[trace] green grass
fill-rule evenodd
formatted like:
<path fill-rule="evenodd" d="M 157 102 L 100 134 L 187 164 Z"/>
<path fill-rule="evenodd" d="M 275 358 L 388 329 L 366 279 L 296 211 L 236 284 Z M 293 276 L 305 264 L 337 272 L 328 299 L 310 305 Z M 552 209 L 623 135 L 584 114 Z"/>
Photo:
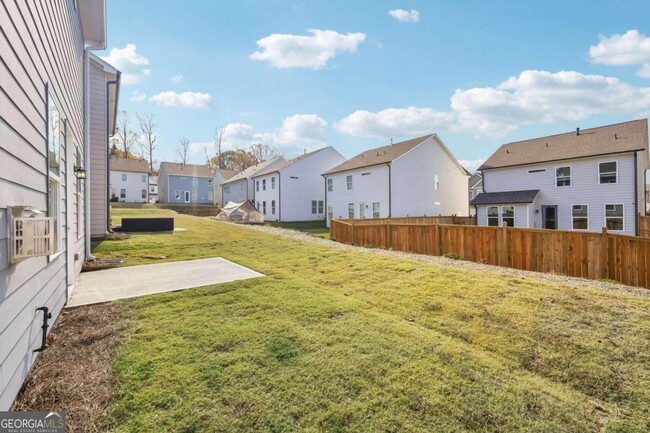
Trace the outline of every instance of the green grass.
<path fill-rule="evenodd" d="M 648 432 L 650 423 L 650 298 L 628 294 L 562 286 L 545 281 L 446 267 L 298 242 L 211 220 L 176 215 L 176 226 L 188 230 L 171 234 L 137 234 L 126 240 L 100 242 L 94 253 L 101 257 L 125 257 L 127 266 L 154 262 L 149 257 L 164 255 L 170 260 L 221 256 L 264 273 L 266 277 L 126 301 L 133 310 L 133 327 L 114 365 L 117 380 L 107 427 L 116 432 L 164 431 L 185 432 L 319 432 Z M 133 215 L 133 211 L 118 210 L 113 215 Z"/>
<path fill-rule="evenodd" d="M 262 224 L 266 226 L 282 228 L 295 230 L 307 233 L 313 236 L 329 239 L 330 235 L 329 230 L 325 225 L 325 221 L 306 221 L 304 222 L 266 222 Z"/>

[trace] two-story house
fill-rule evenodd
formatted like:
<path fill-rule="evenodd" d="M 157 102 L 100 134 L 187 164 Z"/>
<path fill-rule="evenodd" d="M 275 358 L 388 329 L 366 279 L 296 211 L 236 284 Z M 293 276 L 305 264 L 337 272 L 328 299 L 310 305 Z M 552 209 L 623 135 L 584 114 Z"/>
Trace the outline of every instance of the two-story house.
<path fill-rule="evenodd" d="M 599 231 L 604 227 L 613 232 L 635 235 L 637 231 L 637 215 L 644 211 L 645 170 L 650 167 L 648 156 L 648 119 L 639 120 L 522 141 L 502 145 L 479 169 L 483 174 L 483 192 L 470 202 L 477 208 L 477 224 L 485 226 L 499 226 L 504 223 L 516 227 L 574 230 Z"/>
<path fill-rule="evenodd" d="M 366 151 L 324 173 L 326 184 L 326 204 L 328 225 L 332 218 L 356 219 L 434 215 L 468 215 L 467 189 L 469 174 L 459 163 L 435 133 L 424 136 Z"/>
<path fill-rule="evenodd" d="M 113 123 L 120 77 L 118 71 L 93 57 L 92 51 L 106 49 L 106 5 L 104 0 L 60 0 L 43 2 L 25 1 L 3 1 L 0 7 L 0 71 L 0 167 L 0 411 L 9 411 L 24 381 L 42 351 L 46 349 L 45 338 L 55 323 L 74 288 L 86 257 L 90 256 L 90 212 L 107 214 L 107 165 L 92 162 L 91 146 L 98 146 L 99 152 L 108 153 L 108 139 Z M 89 199 L 93 182 L 104 192 L 97 207 L 92 207 Z M 93 77 L 94 68 L 98 69 L 99 76 Z M 106 225 L 98 227 L 103 233 Z"/>
<path fill-rule="evenodd" d="M 112 156 L 109 161 L 110 175 L 110 184 L 111 200 L 115 201 L 131 203 L 145 203 L 149 201 L 149 163 L 143 159 L 135 159 L 123 158 Z"/>
<path fill-rule="evenodd" d="M 325 191 L 321 174 L 331 168 L 344 162 L 345 158 L 332 147 L 328 146 L 281 163 L 277 166 L 258 171 L 252 178 L 254 182 L 254 202 L 258 210 L 263 213 L 266 221 L 283 221 L 287 222 L 325 220 Z"/>
<path fill-rule="evenodd" d="M 469 202 L 470 202 L 481 193 L 483 192 L 483 181 L 481 172 L 476 172 L 469 178 L 468 183 L 468 192 Z M 475 216 L 476 211 L 475 207 L 470 205 L 469 214 L 471 216 Z"/>
<path fill-rule="evenodd" d="M 239 203 L 247 201 L 254 202 L 254 186 L 252 177 L 261 170 L 270 169 L 278 166 L 285 161 L 283 157 L 276 157 L 249 167 L 226 180 L 221 184 L 222 194 L 222 200 L 224 205 L 230 202 Z"/>
<path fill-rule="evenodd" d="M 159 201 L 158 194 L 158 171 L 154 171 L 149 173 L 149 203 L 156 203 Z"/>
<path fill-rule="evenodd" d="M 214 171 L 215 197 L 215 205 L 222 207 L 226 204 L 223 201 L 222 191 L 222 186 L 224 182 L 236 175 L 236 171 L 226 169 L 216 168 Z"/>
<path fill-rule="evenodd" d="M 208 165 L 200 165 L 166 162 L 162 162 L 160 166 L 158 180 L 158 196 L 160 203 L 203 204 L 214 205 L 215 199 L 214 174 Z"/>

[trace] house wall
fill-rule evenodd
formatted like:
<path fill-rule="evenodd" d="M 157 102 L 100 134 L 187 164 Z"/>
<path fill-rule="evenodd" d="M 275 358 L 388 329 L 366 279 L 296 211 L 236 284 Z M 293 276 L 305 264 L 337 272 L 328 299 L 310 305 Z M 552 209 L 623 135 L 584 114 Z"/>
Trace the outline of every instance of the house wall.
<path fill-rule="evenodd" d="M 353 203 L 355 211 L 354 215 L 355 219 L 360 218 L 359 205 L 364 202 L 365 212 L 365 218 L 372 218 L 372 202 L 380 202 L 380 218 L 385 218 L 389 216 L 389 194 L 388 190 L 389 180 L 389 170 L 387 164 L 377 166 L 361 168 L 333 174 L 326 176 L 333 180 L 333 190 L 326 193 L 325 213 L 328 209 L 327 205 L 331 205 L 334 219 L 348 219 L 348 203 Z M 351 190 L 347 189 L 347 175 L 352 175 L 353 184 Z M 329 216 L 327 221 L 329 227 Z"/>
<path fill-rule="evenodd" d="M 451 215 L 468 216 L 469 206 L 467 188 L 469 176 L 458 164 L 435 137 L 431 137 L 410 151 L 391 162 L 392 216 L 397 217 L 431 215 Z M 440 187 L 435 190 L 434 181 L 437 174 Z"/>
<path fill-rule="evenodd" d="M 253 185 L 253 179 L 240 179 L 235 181 L 222 185 L 222 197 L 224 203 L 233 202 L 239 203 L 248 200 L 254 200 Z"/>
<path fill-rule="evenodd" d="M 572 219 L 571 210 L 573 204 L 587 204 L 589 216 L 589 231 L 600 231 L 605 224 L 604 211 L 604 204 L 624 204 L 624 233 L 634 235 L 636 227 L 635 205 L 637 198 L 634 185 L 635 177 L 634 157 L 633 153 L 604 156 L 541 164 L 486 170 L 484 172 L 484 189 L 488 192 L 539 189 L 540 191 L 535 202 L 533 217 L 529 221 L 529 228 L 542 228 L 541 205 L 558 205 L 558 228 L 562 230 L 572 230 Z M 618 184 L 599 184 L 599 162 L 618 161 Z M 571 165 L 571 186 L 556 187 L 555 171 L 557 167 Z M 546 169 L 546 172 L 528 174 L 528 170 Z M 643 192 L 639 187 L 639 195 Z"/>
<path fill-rule="evenodd" d="M 150 203 L 154 203 L 159 200 L 158 199 L 158 176 L 156 175 L 150 175 L 149 178 L 149 201 Z"/>
<path fill-rule="evenodd" d="M 218 206 L 223 207 L 226 202 L 223 201 L 223 195 L 222 184 L 226 180 L 218 168 L 215 172 L 214 182 L 215 190 L 215 204 Z"/>
<path fill-rule="evenodd" d="M 102 238 L 106 235 L 108 224 L 107 220 L 108 186 L 107 168 L 108 150 L 107 123 L 107 105 L 106 84 L 107 78 L 103 67 L 93 61 L 89 61 L 89 147 L 90 151 L 89 158 L 88 176 L 91 180 L 87 182 L 90 189 L 89 200 L 90 222 L 91 238 Z"/>
<path fill-rule="evenodd" d="M 114 170 L 110 170 L 110 184 L 111 198 L 118 197 L 119 202 L 141 203 L 145 203 L 149 201 L 149 175 L 145 172 L 127 172 Z M 121 198 L 121 189 L 126 189 L 126 198 Z M 121 180 L 124 173 L 126 176 L 126 181 Z M 142 194 L 143 189 L 145 192 L 145 196 L 143 199 Z"/>
<path fill-rule="evenodd" d="M 183 176 L 169 175 L 167 180 L 168 184 L 169 192 L 167 203 L 188 203 L 185 199 L 185 191 L 190 191 L 190 199 L 189 203 L 196 204 L 214 204 L 214 178 L 208 178 Z M 176 193 L 177 189 L 181 193 L 179 199 L 176 199 Z M 196 193 L 196 200 L 193 194 Z"/>
<path fill-rule="evenodd" d="M 3 2 L 0 6 L 0 119 L 0 211 L 0 410 L 8 410 L 38 355 L 32 351 L 40 346 L 42 315 L 36 308 L 45 306 L 49 308 L 55 322 L 67 298 L 68 284 L 74 281 L 84 259 L 85 240 L 83 190 L 83 181 L 78 191 L 72 169 L 78 151 L 82 164 L 86 164 L 84 153 L 83 84 L 83 61 L 84 45 L 80 19 L 73 0 L 50 2 Z M 56 101 L 62 118 L 66 120 L 65 139 L 61 144 L 60 196 L 57 229 L 60 233 L 59 254 L 51 257 L 34 257 L 10 264 L 8 258 L 7 206 L 30 206 L 45 211 L 47 207 L 48 166 L 46 161 L 47 149 L 47 84 Z M 80 259 L 73 260 L 77 252 Z"/>

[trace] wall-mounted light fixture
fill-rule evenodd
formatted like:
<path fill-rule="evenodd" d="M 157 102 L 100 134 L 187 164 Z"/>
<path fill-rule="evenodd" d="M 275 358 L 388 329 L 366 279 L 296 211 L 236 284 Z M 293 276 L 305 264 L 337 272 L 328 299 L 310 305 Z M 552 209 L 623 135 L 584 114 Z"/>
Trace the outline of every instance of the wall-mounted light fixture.
<path fill-rule="evenodd" d="M 86 171 L 83 167 L 79 166 L 74 166 L 73 170 L 75 175 L 77 179 L 84 180 L 86 179 Z"/>

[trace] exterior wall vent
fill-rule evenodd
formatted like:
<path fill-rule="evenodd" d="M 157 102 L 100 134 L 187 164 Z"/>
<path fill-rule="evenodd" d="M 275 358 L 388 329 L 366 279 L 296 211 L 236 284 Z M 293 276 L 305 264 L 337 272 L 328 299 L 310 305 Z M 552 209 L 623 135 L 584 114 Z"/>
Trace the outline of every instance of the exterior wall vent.
<path fill-rule="evenodd" d="M 56 251 L 56 232 L 55 227 L 56 219 L 53 217 L 39 217 L 40 212 L 26 210 L 21 207 L 15 207 L 13 208 L 8 208 L 8 214 L 10 242 L 8 242 L 9 248 L 9 255 L 11 263 L 15 263 L 20 260 L 32 257 L 53 255 Z"/>

